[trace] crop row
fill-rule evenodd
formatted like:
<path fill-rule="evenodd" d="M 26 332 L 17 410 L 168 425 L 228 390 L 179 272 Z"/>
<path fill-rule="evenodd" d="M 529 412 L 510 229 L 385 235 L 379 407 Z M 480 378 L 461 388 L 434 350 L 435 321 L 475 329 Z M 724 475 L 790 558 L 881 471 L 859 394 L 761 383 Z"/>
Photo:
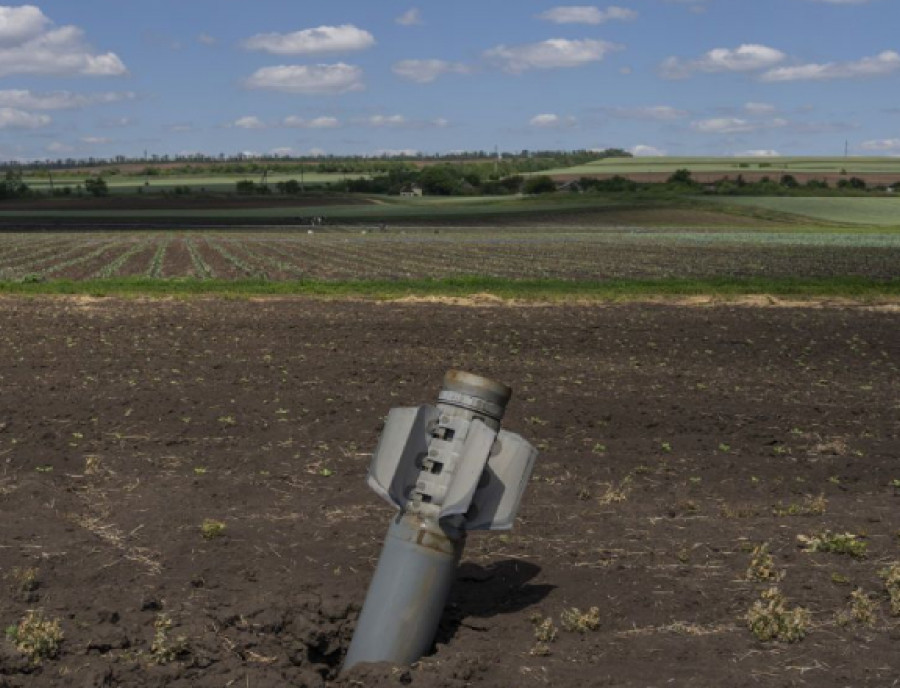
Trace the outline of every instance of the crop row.
<path fill-rule="evenodd" d="M 273 280 L 319 279 L 328 280 L 425 278 L 475 275 L 510 278 L 594 279 L 674 277 L 806 277 L 859 276 L 892 280 L 900 275 L 900 236 L 885 234 L 867 236 L 744 234 L 690 232 L 666 233 L 630 231 L 587 234 L 539 234 L 496 236 L 485 234 L 388 234 L 384 235 L 322 234 L 190 233 L 70 234 L 11 234 L 0 237 L 0 281 L 43 279 L 96 279 L 122 277 L 229 279 L 263 278 Z"/>

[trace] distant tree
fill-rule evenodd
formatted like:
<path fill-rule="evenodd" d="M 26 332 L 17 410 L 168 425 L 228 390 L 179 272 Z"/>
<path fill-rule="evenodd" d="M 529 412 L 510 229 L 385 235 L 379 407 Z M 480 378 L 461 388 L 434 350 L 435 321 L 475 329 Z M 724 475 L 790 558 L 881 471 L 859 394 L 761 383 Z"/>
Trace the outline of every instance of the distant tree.
<path fill-rule="evenodd" d="M 84 184 L 84 188 L 87 193 L 96 197 L 109 196 L 109 189 L 107 184 L 103 178 L 98 176 L 99 177 L 92 177 L 85 180 Z"/>
<path fill-rule="evenodd" d="M 799 187 L 799 184 L 794 176 L 789 174 L 783 174 L 780 180 L 780 185 L 786 188 L 793 189 Z"/>
<path fill-rule="evenodd" d="M 523 192 L 528 195 L 551 193 L 556 192 L 557 188 L 556 182 L 550 177 L 545 175 L 531 176 L 526 180 L 523 188 Z"/>
<path fill-rule="evenodd" d="M 829 187 L 827 180 L 810 179 L 806 183 L 806 188 L 816 190 L 824 189 L 828 189 Z"/>
<path fill-rule="evenodd" d="M 276 189 L 280 194 L 287 195 L 298 195 L 301 191 L 301 185 L 297 180 L 291 179 L 286 181 L 276 183 Z"/>
<path fill-rule="evenodd" d="M 450 165 L 432 165 L 427 167 L 420 173 L 419 182 L 424 192 L 431 195 L 454 195 L 462 192 L 462 176 L 456 166 Z"/>
<path fill-rule="evenodd" d="M 241 180 L 237 182 L 235 189 L 237 194 L 242 195 L 253 195 L 256 190 L 256 184 L 251 180 Z"/>
<path fill-rule="evenodd" d="M 668 178 L 667 182 L 669 185 L 688 186 L 695 186 L 696 184 L 692 177 L 690 169 L 682 168 L 677 170 Z"/>

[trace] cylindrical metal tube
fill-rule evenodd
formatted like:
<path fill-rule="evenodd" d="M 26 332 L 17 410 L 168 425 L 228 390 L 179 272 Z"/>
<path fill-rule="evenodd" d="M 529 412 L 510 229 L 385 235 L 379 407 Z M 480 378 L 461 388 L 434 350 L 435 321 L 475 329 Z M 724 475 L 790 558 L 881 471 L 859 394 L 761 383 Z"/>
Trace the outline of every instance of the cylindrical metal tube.
<path fill-rule="evenodd" d="M 433 643 L 441 617 L 455 579 L 456 571 L 464 546 L 465 532 L 448 518 L 443 526 L 438 521 L 436 505 L 426 504 L 430 508 L 413 506 L 397 515 L 390 526 L 342 671 L 364 662 L 388 662 L 401 665 L 411 664 L 427 653 Z M 437 408 L 443 416 L 462 417 L 467 421 L 479 420 L 497 432 L 512 390 L 503 384 L 466 372 L 451 370 L 445 377 Z"/>
<path fill-rule="evenodd" d="M 438 527 L 412 514 L 399 514 L 392 522 L 343 667 L 344 672 L 359 663 L 386 661 L 397 664 L 412 664 L 427 652 L 432 644 L 449 594 L 455 578 L 456 570 L 463 548 L 464 538 L 452 539 Z"/>

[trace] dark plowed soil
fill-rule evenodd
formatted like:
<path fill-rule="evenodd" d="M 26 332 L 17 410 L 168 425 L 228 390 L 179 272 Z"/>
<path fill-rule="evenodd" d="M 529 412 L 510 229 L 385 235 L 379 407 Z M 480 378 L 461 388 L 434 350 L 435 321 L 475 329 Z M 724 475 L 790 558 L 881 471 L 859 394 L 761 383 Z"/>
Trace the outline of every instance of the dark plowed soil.
<path fill-rule="evenodd" d="M 515 307 L 310 301 L 144 301 L 1 299 L 0 305 L 0 626 L 1 688 L 99 687 L 470 686 L 892 686 L 900 670 L 900 628 L 879 573 L 900 559 L 900 336 L 900 312 L 849 308 L 684 307 L 656 305 Z M 412 668 L 368 665 L 336 678 L 392 511 L 365 487 L 366 466 L 388 409 L 431 401 L 450 366 L 496 377 L 516 389 L 505 426 L 530 438 L 543 452 L 513 532 L 471 535 L 434 653 Z M 760 642 L 743 617 L 772 585 L 809 613 L 800 643 Z M 58 624 L 64 638 L 35 661 L 16 648 L 29 609 Z M 797 536 L 854 534 L 857 555 L 803 551 Z M 774 559 L 752 568 L 766 580 L 748 580 L 752 547 L 766 541 Z M 567 629 L 573 606 L 581 611 L 584 632 Z M 207 518 L 225 525 L 219 533 L 202 530 Z"/>
<path fill-rule="evenodd" d="M 62 198 L 27 200 L 13 200 L 4 202 L 3 209 L 10 211 L 24 211 L 28 210 L 45 211 L 150 210 L 256 209 L 278 207 L 295 207 L 299 208 L 338 205 L 369 205 L 368 201 L 357 196 L 325 195 L 246 197 L 203 195 L 175 197 L 169 196 L 137 195 L 127 194 L 102 197 Z"/>

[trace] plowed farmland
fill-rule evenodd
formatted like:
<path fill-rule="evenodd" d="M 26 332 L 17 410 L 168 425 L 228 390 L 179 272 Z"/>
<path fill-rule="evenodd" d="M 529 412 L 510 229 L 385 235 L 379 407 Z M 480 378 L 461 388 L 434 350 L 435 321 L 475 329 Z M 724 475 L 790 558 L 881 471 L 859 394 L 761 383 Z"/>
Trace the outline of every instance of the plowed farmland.
<path fill-rule="evenodd" d="M 310 300 L 138 300 L 3 297 L 0 301 L 0 621 L 0 685 L 4 688 L 114 687 L 463 686 L 891 687 L 900 673 L 900 467 L 900 313 L 893 307 L 796 307 L 620 305 L 491 306 Z M 516 390 L 505 425 L 536 443 L 542 453 L 513 532 L 472 535 L 433 652 L 412 668 L 371 665 L 337 677 L 392 512 L 364 485 L 368 461 L 388 409 L 431 401 L 450 366 L 504 380 Z M 166 242 L 94 238 L 87 250 L 47 235 L 25 249 L 23 262 L 41 266 L 41 255 L 65 255 L 59 272 L 92 274 L 107 265 L 192 269 L 194 252 L 215 271 L 251 255 L 224 239 L 172 238 L 161 263 L 152 262 Z M 259 255 L 280 256 L 265 240 L 248 248 Z"/>

